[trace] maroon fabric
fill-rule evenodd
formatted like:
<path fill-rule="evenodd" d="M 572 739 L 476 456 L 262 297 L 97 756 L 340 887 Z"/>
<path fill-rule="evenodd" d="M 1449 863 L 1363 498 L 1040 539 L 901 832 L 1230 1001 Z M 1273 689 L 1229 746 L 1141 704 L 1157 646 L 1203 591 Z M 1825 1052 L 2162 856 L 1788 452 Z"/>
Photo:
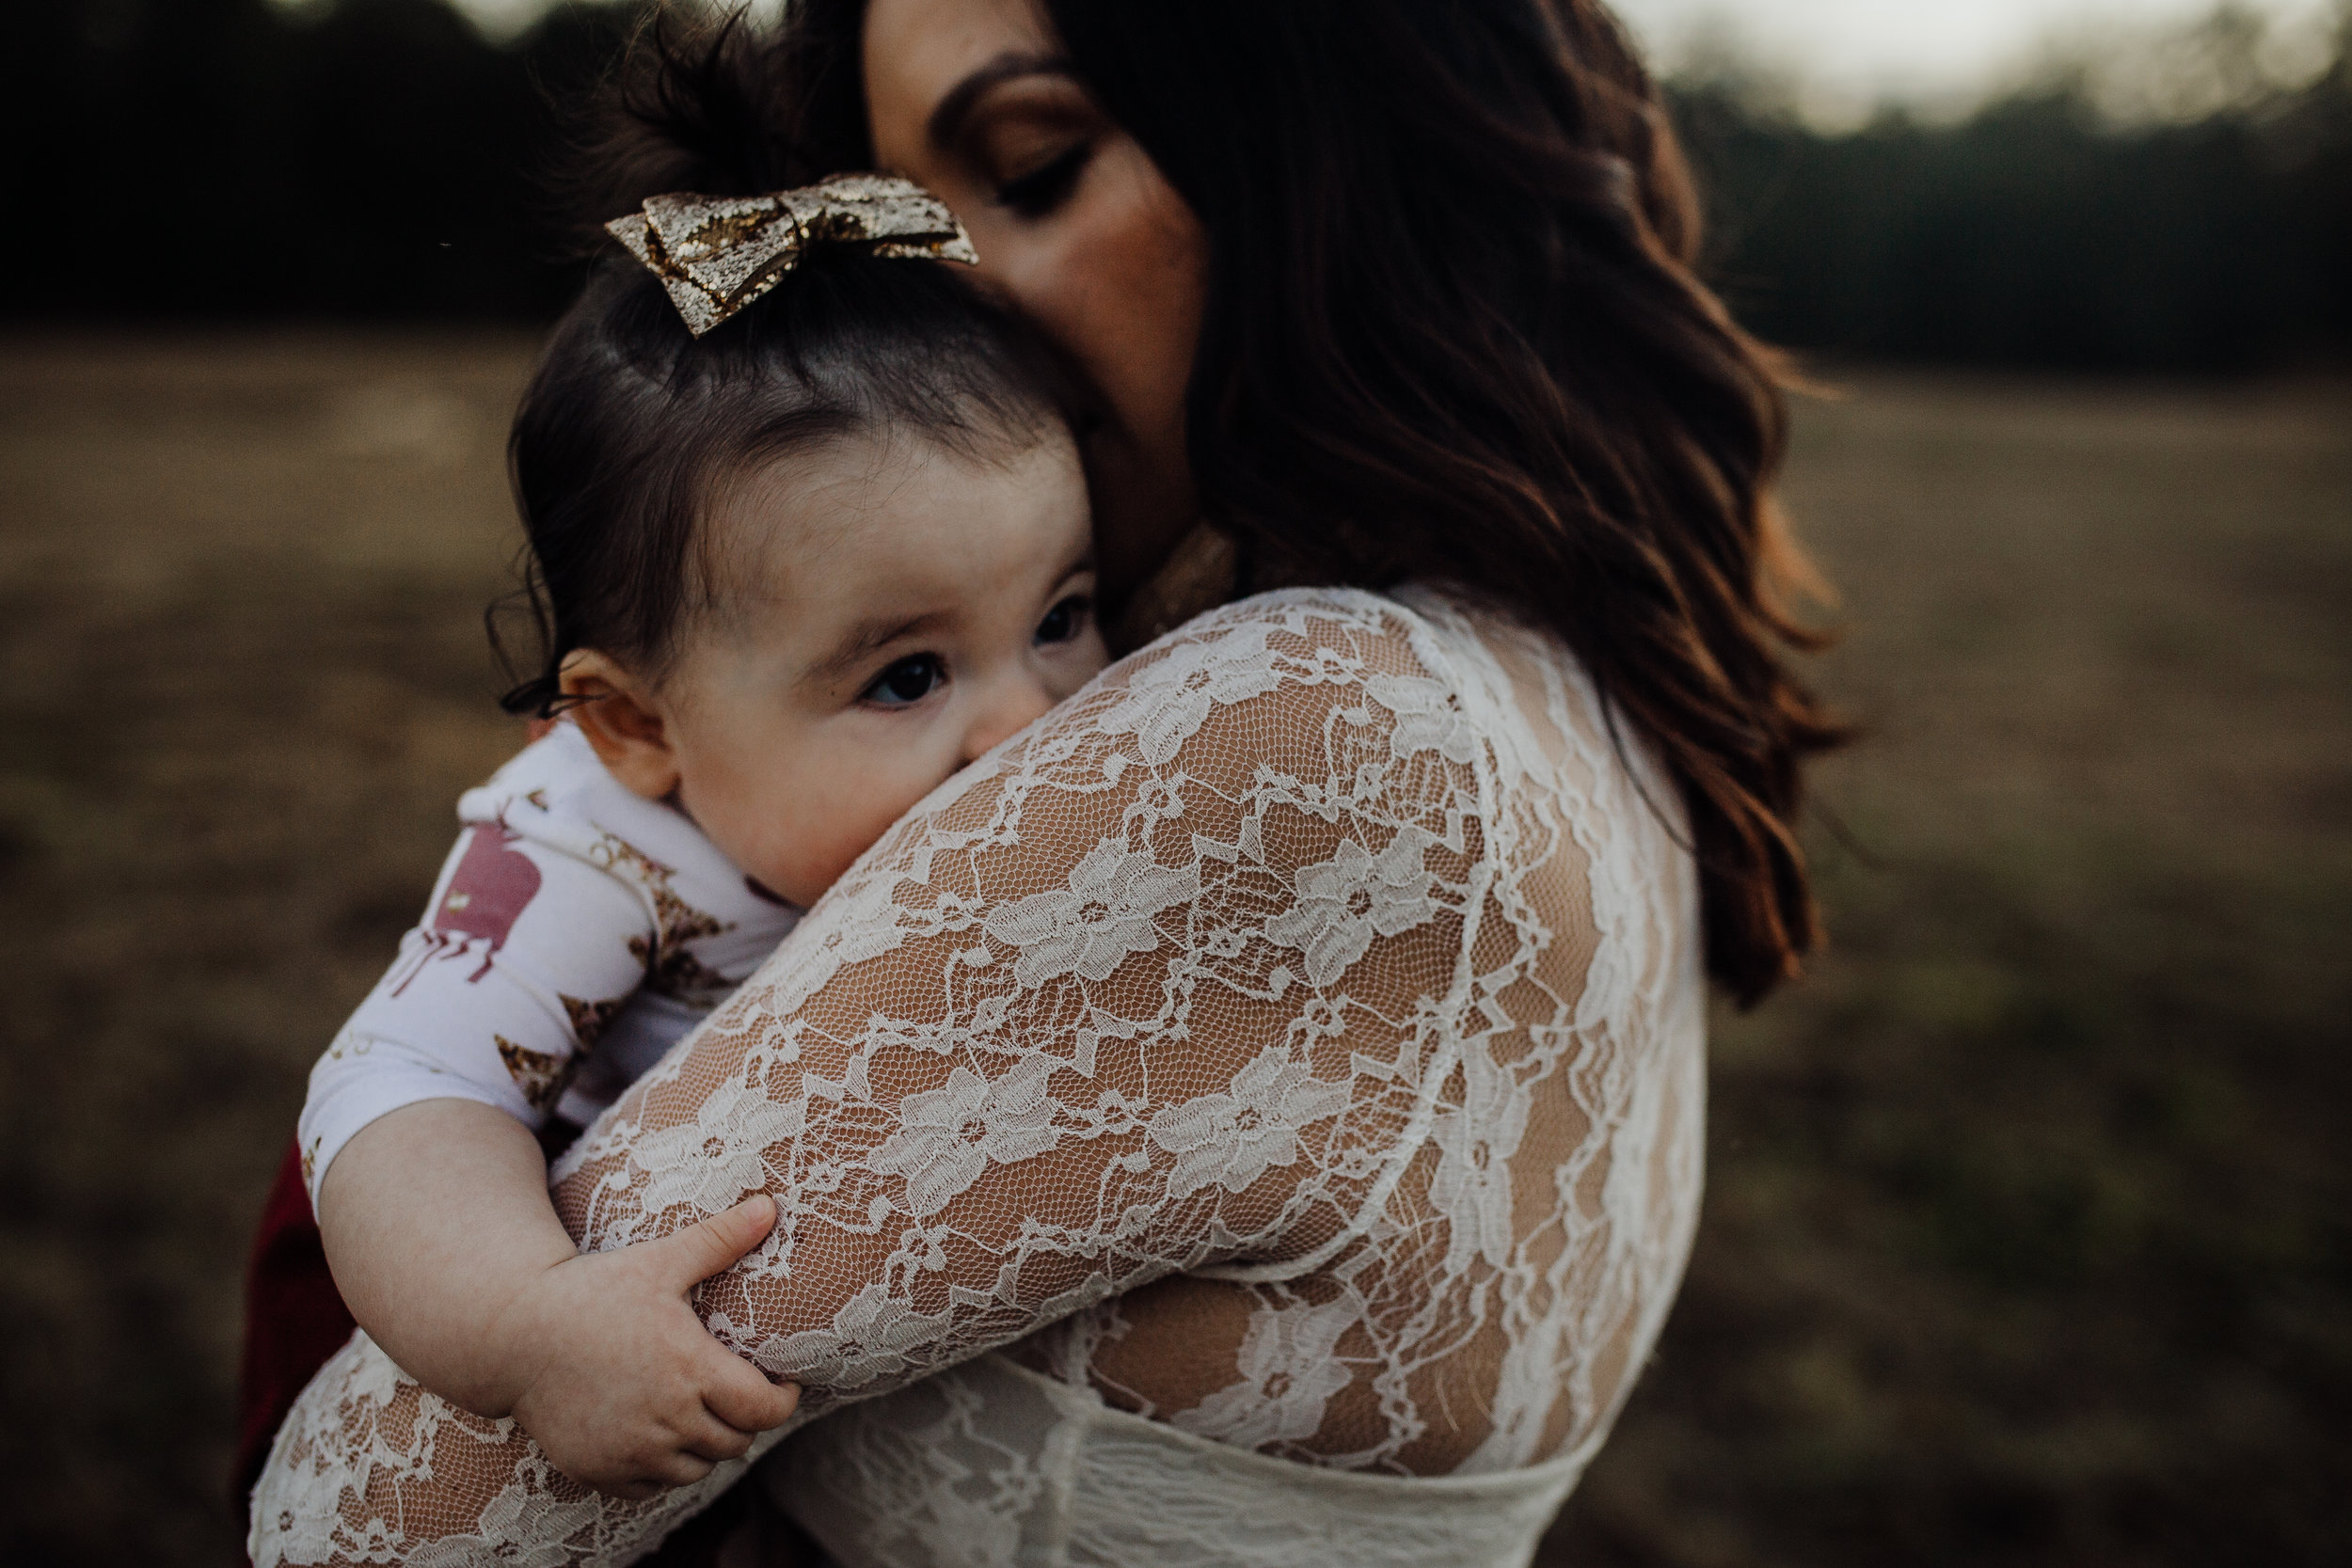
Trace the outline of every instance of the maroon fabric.
<path fill-rule="evenodd" d="M 230 1480 L 232 1510 L 240 1522 L 278 1426 L 311 1376 L 348 1340 L 356 1325 L 330 1275 L 303 1179 L 298 1145 L 291 1139 L 263 1209 L 247 1266 L 245 1329 L 238 1389 L 236 1457 Z"/>

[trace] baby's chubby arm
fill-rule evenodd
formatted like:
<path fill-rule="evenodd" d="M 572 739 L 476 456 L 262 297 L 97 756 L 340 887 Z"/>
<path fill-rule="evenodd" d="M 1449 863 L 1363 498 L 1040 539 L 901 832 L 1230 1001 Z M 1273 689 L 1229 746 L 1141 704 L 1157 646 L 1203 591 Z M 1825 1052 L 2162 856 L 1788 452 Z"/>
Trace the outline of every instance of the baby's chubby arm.
<path fill-rule="evenodd" d="M 468 1099 L 422 1100 L 379 1117 L 352 1137 L 327 1171 L 319 1195 L 318 1216 L 331 1272 L 357 1322 L 396 1363 L 427 1389 L 481 1417 L 514 1417 L 565 1474 L 615 1497 L 638 1500 L 703 1477 L 720 1461 L 742 1455 L 757 1432 L 781 1424 L 798 1405 L 798 1388 L 776 1385 L 709 1336 L 687 1300 L 692 1287 L 758 1246 L 775 1222 L 774 1202 L 763 1195 L 659 1240 L 605 1253 L 580 1254 L 549 1203 L 544 1157 L 533 1134 L 504 1111 Z"/>

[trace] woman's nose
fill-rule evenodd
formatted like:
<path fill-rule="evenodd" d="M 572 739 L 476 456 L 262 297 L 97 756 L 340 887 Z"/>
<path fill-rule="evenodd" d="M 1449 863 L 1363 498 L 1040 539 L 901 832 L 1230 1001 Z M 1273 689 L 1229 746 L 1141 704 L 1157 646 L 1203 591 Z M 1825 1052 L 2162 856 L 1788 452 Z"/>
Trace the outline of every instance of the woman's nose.
<path fill-rule="evenodd" d="M 1039 681 L 1026 675 L 999 682 L 977 708 L 972 721 L 967 727 L 960 764 L 967 764 L 1039 719 L 1054 705 L 1054 699 Z"/>

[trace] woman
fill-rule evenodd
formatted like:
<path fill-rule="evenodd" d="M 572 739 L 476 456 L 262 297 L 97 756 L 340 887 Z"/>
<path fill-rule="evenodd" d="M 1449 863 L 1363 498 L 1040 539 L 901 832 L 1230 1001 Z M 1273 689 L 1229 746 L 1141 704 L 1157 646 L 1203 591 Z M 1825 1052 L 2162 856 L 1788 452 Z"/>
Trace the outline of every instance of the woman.
<path fill-rule="evenodd" d="M 1795 971 L 1815 924 L 1791 826 L 1801 761 L 1836 734 L 1780 660 L 1802 637 L 1772 606 L 1773 577 L 1793 567 L 1766 492 L 1781 454 L 1781 409 L 1769 364 L 1692 277 L 1692 203 L 1654 91 L 1608 16 L 1588 0 L 803 0 L 771 60 L 779 186 L 847 167 L 894 168 L 944 196 L 968 225 L 988 277 L 1059 347 L 1081 390 L 1104 578 L 1137 641 L 1177 626 L 898 825 L 695 1041 L 617 1105 L 559 1171 L 566 1222 L 596 1247 L 667 1234 L 764 1187 L 779 1201 L 776 1234 L 698 1297 L 713 1332 L 806 1394 L 789 1431 L 839 1412 L 761 1465 L 760 1485 L 844 1562 L 1520 1562 L 1607 1431 L 1671 1304 L 1695 1219 L 1700 1174 L 1705 975 L 1749 1003 Z M 511 1431 L 424 1397 L 362 1338 L 332 1363 L 291 1418 L 255 1501 L 258 1561 L 629 1560 L 744 1473 L 733 1456 L 648 1504 L 587 1496 Z M 666 112 L 691 118 L 725 102 L 726 50 L 665 79 Z"/>

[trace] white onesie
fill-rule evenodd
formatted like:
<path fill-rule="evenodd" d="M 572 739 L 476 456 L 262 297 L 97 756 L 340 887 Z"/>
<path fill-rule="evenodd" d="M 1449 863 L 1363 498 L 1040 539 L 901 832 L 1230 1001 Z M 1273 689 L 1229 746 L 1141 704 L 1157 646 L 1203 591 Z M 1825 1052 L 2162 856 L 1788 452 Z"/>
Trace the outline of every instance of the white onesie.
<path fill-rule="evenodd" d="M 315 1206 L 320 1182 L 342 1144 L 377 1117 L 421 1100 L 461 1098 L 493 1105 L 536 1130 L 553 1115 L 585 1125 L 755 969 L 797 923 L 801 912 L 745 876 L 677 809 L 633 796 L 610 776 L 576 725 L 562 721 L 458 801 L 464 831 L 443 867 L 422 922 L 403 938 L 399 958 L 314 1066 L 299 1127 L 305 1179 Z"/>

